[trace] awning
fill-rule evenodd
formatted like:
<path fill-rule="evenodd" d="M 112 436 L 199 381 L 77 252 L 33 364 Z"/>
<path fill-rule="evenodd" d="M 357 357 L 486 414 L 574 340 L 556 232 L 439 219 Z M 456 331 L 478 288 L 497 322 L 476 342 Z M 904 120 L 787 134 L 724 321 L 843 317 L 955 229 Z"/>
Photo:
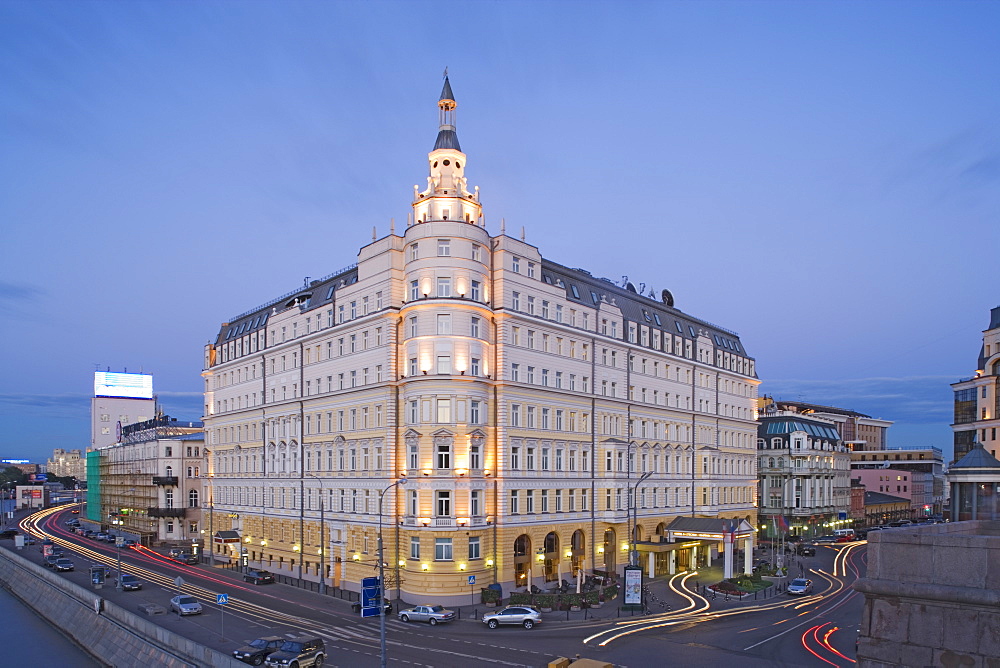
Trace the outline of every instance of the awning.
<path fill-rule="evenodd" d="M 233 531 L 219 531 L 214 534 L 214 543 L 240 543 L 241 539 L 238 531 Z"/>

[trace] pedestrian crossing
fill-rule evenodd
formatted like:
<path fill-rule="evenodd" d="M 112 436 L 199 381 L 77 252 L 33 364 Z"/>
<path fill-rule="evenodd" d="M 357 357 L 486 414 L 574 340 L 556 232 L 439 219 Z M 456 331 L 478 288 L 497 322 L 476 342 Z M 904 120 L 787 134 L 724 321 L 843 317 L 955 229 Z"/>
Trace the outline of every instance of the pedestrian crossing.
<path fill-rule="evenodd" d="M 377 619 L 370 624 L 358 624 L 347 627 L 340 627 L 324 626 L 320 633 L 328 641 L 343 640 L 368 641 L 380 639 L 380 628 Z M 390 629 L 400 631 L 406 629 L 412 630 L 412 624 L 407 624 L 397 620 L 386 618 L 386 625 L 387 633 Z"/>

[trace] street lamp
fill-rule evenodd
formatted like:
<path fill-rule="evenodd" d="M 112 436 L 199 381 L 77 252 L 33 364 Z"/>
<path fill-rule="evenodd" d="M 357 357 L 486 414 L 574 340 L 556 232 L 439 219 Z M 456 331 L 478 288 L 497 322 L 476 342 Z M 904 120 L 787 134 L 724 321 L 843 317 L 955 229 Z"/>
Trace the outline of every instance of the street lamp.
<path fill-rule="evenodd" d="M 637 526 L 637 521 L 636 517 L 637 509 L 637 491 L 640 484 L 650 477 L 654 472 L 648 471 L 639 478 L 632 489 L 632 526 L 630 539 L 631 545 L 631 550 L 629 562 L 631 566 L 635 566 L 637 561 L 636 548 L 636 541 L 635 530 Z"/>
<path fill-rule="evenodd" d="M 320 484 L 321 489 L 320 508 L 320 537 L 319 541 L 320 547 L 320 578 L 321 580 L 320 593 L 326 595 L 326 576 L 324 555 L 326 546 L 324 541 L 325 511 L 325 487 L 322 479 L 313 474 L 306 474 L 306 476 L 316 479 Z"/>
<path fill-rule="evenodd" d="M 406 485 L 407 479 L 403 477 L 380 491 L 379 499 L 378 556 L 379 588 L 381 600 L 378 601 L 380 622 L 380 664 L 381 668 L 386 668 L 387 663 L 385 609 L 384 600 L 385 596 L 384 575 L 384 561 L 382 527 L 382 504 L 385 493 L 389 490 L 398 485 Z"/>

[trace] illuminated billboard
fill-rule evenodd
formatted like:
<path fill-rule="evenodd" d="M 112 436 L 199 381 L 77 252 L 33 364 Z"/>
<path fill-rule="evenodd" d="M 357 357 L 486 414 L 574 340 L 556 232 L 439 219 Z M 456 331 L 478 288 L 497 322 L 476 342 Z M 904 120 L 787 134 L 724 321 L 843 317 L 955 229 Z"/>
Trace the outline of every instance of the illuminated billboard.
<path fill-rule="evenodd" d="M 153 398 L 152 375 L 140 374 L 105 372 L 95 372 L 94 387 L 94 394 L 98 397 L 116 397 L 149 399 Z"/>

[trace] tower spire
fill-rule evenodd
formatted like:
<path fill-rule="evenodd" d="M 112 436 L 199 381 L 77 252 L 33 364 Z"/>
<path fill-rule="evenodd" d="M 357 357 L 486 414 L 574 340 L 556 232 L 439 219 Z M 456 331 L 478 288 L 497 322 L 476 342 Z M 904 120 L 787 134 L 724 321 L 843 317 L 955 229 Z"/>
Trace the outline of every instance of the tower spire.
<path fill-rule="evenodd" d="M 455 112 L 457 105 L 450 84 L 446 67 L 443 88 L 438 102 L 439 112 L 439 132 L 435 143 L 434 150 L 443 149 L 452 149 L 462 151 L 457 136 L 455 124 Z"/>

